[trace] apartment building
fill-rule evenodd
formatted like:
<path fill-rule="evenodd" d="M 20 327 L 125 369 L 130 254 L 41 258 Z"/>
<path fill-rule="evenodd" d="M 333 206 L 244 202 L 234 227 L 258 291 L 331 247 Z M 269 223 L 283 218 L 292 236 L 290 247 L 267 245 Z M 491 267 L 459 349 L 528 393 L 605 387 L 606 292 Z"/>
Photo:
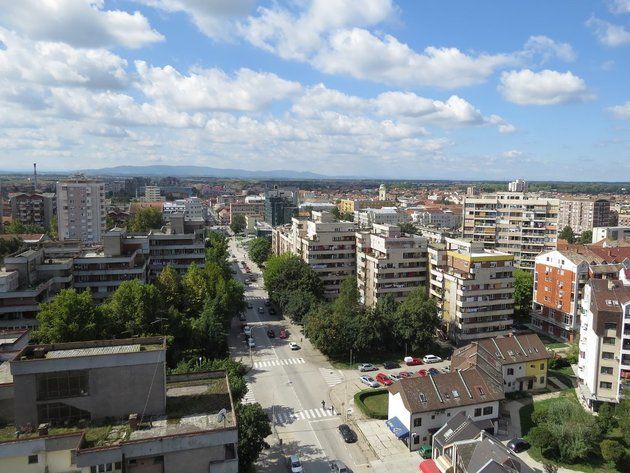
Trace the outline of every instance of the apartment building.
<path fill-rule="evenodd" d="M 541 340 L 536 334 L 527 334 L 511 335 L 479 340 L 455 350 L 451 358 L 451 370 L 465 370 L 478 367 L 490 376 L 502 383 L 504 392 L 529 391 L 541 390 L 547 387 L 547 379 L 548 361 L 551 357 Z"/>
<path fill-rule="evenodd" d="M 517 179 L 513 181 L 511 181 L 508 185 L 508 191 L 511 192 L 527 192 L 528 190 L 528 185 L 527 181 L 521 179 Z"/>
<path fill-rule="evenodd" d="M 371 230 L 356 232 L 356 255 L 357 281 L 361 302 L 369 306 L 373 306 L 386 294 L 391 294 L 399 301 L 404 300 L 409 293 L 421 287 L 427 288 L 427 239 L 420 236 L 403 234 L 397 225 L 374 224 Z"/>
<path fill-rule="evenodd" d="M 432 443 L 432 458 L 422 461 L 419 468 L 422 473 L 536 473 L 534 469 L 529 466 L 516 454 L 491 433 L 487 422 L 472 419 L 461 412 L 450 418 L 434 435 Z"/>
<path fill-rule="evenodd" d="M 190 265 L 194 263 L 199 267 L 203 268 L 205 264 L 205 244 L 203 236 L 201 232 L 189 233 L 177 233 L 158 231 L 152 230 L 148 235 L 148 278 L 149 282 L 153 282 L 164 268 L 170 264 L 181 276 L 185 273 Z"/>
<path fill-rule="evenodd" d="M 207 215 L 207 211 L 202 201 L 197 197 L 188 197 L 190 198 L 176 200 L 172 202 L 164 202 L 162 209 L 163 214 L 169 219 L 172 214 L 181 213 L 184 215 L 184 222 L 204 222 Z"/>
<path fill-rule="evenodd" d="M 210 464 L 215 472 L 236 473 L 238 469 L 237 443 L 238 437 L 234 408 L 226 373 L 221 371 L 166 376 L 166 345 L 163 337 L 139 338 L 25 346 L 10 363 L 10 379 L 14 394 L 14 412 L 12 416 L 12 428 L 0 429 L 0 470 L 18 473 L 40 471 L 54 473 L 81 472 L 169 473 L 182 471 L 183 464 L 187 473 L 206 473 Z"/>
<path fill-rule="evenodd" d="M 92 243 L 101 242 L 106 229 L 105 192 L 104 183 L 79 176 L 57 182 L 56 187 L 57 202 L 58 236 L 60 240 L 79 240 L 85 243 Z"/>
<path fill-rule="evenodd" d="M 0 271 L 0 329 L 10 329 L 34 327 L 37 323 L 36 316 L 39 311 L 39 304 L 48 301 L 62 289 L 72 287 L 72 277 L 73 263 L 72 258 L 64 257 L 59 258 L 46 255 L 43 249 L 30 249 L 16 255 L 4 257 L 4 266 Z"/>
<path fill-rule="evenodd" d="M 274 189 L 270 190 L 265 193 L 264 213 L 264 220 L 273 227 L 284 225 L 291 222 L 291 220 L 298 212 L 298 205 L 296 192 L 290 190 L 278 189 L 276 185 Z"/>
<path fill-rule="evenodd" d="M 232 219 L 237 215 L 241 215 L 247 217 L 252 217 L 260 221 L 264 220 L 265 214 L 265 205 L 264 201 L 260 202 L 256 201 L 257 202 L 236 202 L 230 203 L 229 207 L 230 217 L 230 223 L 232 223 Z"/>
<path fill-rule="evenodd" d="M 298 255 L 318 274 L 324 286 L 324 297 L 329 300 L 335 298 L 338 294 L 341 283 L 356 272 L 356 224 L 352 222 L 337 222 L 330 213 L 313 211 L 311 220 L 301 220 L 293 217 L 291 226 L 277 227 L 272 230 L 272 251 L 277 255 L 288 253 Z"/>
<path fill-rule="evenodd" d="M 562 198 L 559 202 L 559 209 L 558 213 L 559 217 L 558 228 L 561 230 L 566 227 L 571 227 L 575 234 L 579 234 L 591 230 L 595 227 L 608 227 L 611 223 L 611 202 L 607 199 L 588 199 Z"/>
<path fill-rule="evenodd" d="M 586 405 L 593 410 L 598 410 L 601 403 L 617 403 L 630 392 L 630 265 L 619 270 L 618 279 L 602 280 L 591 279 L 585 287 L 582 307 L 579 347 L 578 372 L 577 371 L 579 392 Z"/>
<path fill-rule="evenodd" d="M 50 229 L 50 225 L 53 217 L 56 213 L 56 198 L 54 193 L 16 193 L 9 195 L 9 199 L 11 208 L 11 216 L 14 221 L 18 221 L 26 225 L 37 225 L 47 230 Z"/>
<path fill-rule="evenodd" d="M 565 249 L 546 252 L 536 256 L 534 274 L 534 284 L 531 317 L 533 327 L 539 332 L 563 341 L 573 341 L 579 332 L 580 320 L 579 304 L 583 296 L 584 287 L 589 279 L 611 279 L 616 277 L 624 259 L 630 257 L 630 247 L 612 248 L 595 245 L 572 245 Z"/>
<path fill-rule="evenodd" d="M 145 186 L 145 200 L 148 202 L 157 202 L 165 200 L 163 196 L 161 194 L 161 190 L 159 186 Z"/>
<path fill-rule="evenodd" d="M 401 379 L 388 388 L 388 419 L 387 424 L 395 435 L 406 444 L 409 451 L 418 451 L 423 444 L 431 444 L 433 435 L 451 418 L 463 412 L 466 416 L 485 423 L 489 431 L 496 432 L 499 413 L 499 401 L 505 398 L 502 386 L 478 368 L 473 368 L 463 371 L 455 371 L 434 376 L 416 377 Z"/>
<path fill-rule="evenodd" d="M 340 213 L 353 214 L 357 211 L 362 209 L 369 208 L 375 209 L 385 207 L 394 207 L 397 203 L 393 201 L 383 200 L 365 200 L 345 199 L 341 199 L 337 205 Z"/>
<path fill-rule="evenodd" d="M 443 243 L 431 243 L 428 250 L 430 271 L 429 295 L 436 300 L 440 309 L 444 332 L 454 341 L 459 344 L 478 339 L 508 334 L 513 323 L 514 299 L 513 255 L 499 251 L 485 249 L 483 243 L 459 239 L 445 238 Z"/>
<path fill-rule="evenodd" d="M 596 243 L 603 240 L 620 241 L 630 241 L 630 226 L 616 226 L 614 227 L 594 227 L 592 230 L 592 243 Z"/>
<path fill-rule="evenodd" d="M 400 213 L 396 207 L 383 207 L 379 208 L 366 208 L 354 212 L 354 221 L 357 222 L 360 228 L 368 228 L 375 224 L 398 225 L 410 221 L 411 217 L 405 213 L 401 212 Z"/>
<path fill-rule="evenodd" d="M 559 200 L 518 192 L 499 192 L 495 194 L 484 194 L 480 196 L 468 196 L 464 197 L 463 220 L 463 237 L 484 243 L 485 248 L 499 250 L 513 255 L 515 266 L 522 269 L 533 270 L 536 256 L 541 252 L 555 249 L 557 244 Z"/>
<path fill-rule="evenodd" d="M 441 228 L 451 228 L 449 229 L 459 228 L 461 224 L 461 213 L 455 213 L 449 209 L 427 209 L 411 215 L 412 220 L 420 225 Z"/>

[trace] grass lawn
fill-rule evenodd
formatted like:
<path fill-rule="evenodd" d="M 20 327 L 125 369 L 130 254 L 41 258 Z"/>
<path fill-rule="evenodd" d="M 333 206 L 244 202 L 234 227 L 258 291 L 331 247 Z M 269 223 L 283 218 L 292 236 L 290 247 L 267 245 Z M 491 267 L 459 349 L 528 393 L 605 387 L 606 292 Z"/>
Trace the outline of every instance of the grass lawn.
<path fill-rule="evenodd" d="M 563 342 L 559 342 L 556 340 L 542 334 L 539 334 L 539 337 L 545 346 L 546 348 L 551 349 L 566 348 L 570 346 L 570 344 L 568 343 Z"/>
<path fill-rule="evenodd" d="M 548 370 L 548 377 L 552 378 L 556 378 L 568 387 L 576 386 L 576 379 L 573 372 L 570 367 L 560 369 L 556 370 Z"/>
<path fill-rule="evenodd" d="M 373 412 L 383 416 L 387 416 L 388 410 L 388 393 L 386 392 L 381 393 L 364 398 L 364 404 Z"/>
<path fill-rule="evenodd" d="M 380 389 L 376 390 L 372 389 L 367 389 L 356 393 L 354 397 L 355 403 L 366 416 L 379 419 L 387 419 L 388 411 L 388 391 L 385 389 Z"/>

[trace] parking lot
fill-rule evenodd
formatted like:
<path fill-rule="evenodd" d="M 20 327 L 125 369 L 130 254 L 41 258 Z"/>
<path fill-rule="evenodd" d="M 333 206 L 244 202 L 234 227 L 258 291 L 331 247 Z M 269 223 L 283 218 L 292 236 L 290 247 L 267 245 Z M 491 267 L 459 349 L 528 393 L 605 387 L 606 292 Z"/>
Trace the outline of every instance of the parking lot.
<path fill-rule="evenodd" d="M 407 365 L 403 360 L 394 362 L 399 366 L 387 369 L 381 364 L 374 364 L 376 369 L 362 372 L 358 368 L 361 363 L 357 363 L 355 369 L 347 370 L 345 379 L 349 379 L 356 375 L 356 379 L 361 383 L 360 378 L 363 376 L 368 376 L 378 381 L 381 388 L 386 385 L 375 378 L 381 373 L 388 376 L 393 383 L 402 377 L 410 377 L 427 376 L 429 372 L 435 376 L 450 371 L 450 360 L 445 360 L 435 363 L 424 363 L 416 365 Z M 362 383 L 362 388 L 367 388 L 368 384 Z"/>

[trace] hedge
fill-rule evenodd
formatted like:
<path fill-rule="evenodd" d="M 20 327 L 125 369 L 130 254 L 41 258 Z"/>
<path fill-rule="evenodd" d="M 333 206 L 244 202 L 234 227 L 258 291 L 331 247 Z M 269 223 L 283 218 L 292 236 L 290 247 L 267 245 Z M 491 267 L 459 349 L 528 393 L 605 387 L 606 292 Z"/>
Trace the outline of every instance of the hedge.
<path fill-rule="evenodd" d="M 373 389 L 363 390 L 359 392 L 354 395 L 354 401 L 356 406 L 367 416 L 371 418 L 378 419 L 387 420 L 387 411 L 384 415 L 375 411 L 374 411 L 364 404 L 364 400 L 367 398 L 378 395 L 388 395 L 388 389 Z"/>

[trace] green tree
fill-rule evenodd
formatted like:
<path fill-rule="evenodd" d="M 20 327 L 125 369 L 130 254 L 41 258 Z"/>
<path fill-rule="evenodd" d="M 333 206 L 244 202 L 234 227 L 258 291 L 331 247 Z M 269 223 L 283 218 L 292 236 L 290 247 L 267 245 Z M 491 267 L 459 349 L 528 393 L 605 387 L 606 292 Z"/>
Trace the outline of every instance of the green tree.
<path fill-rule="evenodd" d="M 330 212 L 336 220 L 340 220 L 341 218 L 341 213 L 338 207 L 336 206 L 332 208 Z"/>
<path fill-rule="evenodd" d="M 251 241 L 249 245 L 249 256 L 253 262 L 254 262 L 260 267 L 265 263 L 271 254 L 271 243 L 268 238 L 260 237 Z"/>
<path fill-rule="evenodd" d="M 264 278 L 265 286 L 271 297 L 275 302 L 278 293 L 285 291 L 303 290 L 312 294 L 318 299 L 323 295 L 323 286 L 321 281 L 315 271 L 298 257 L 293 255 L 286 254 L 272 257 L 266 263 L 264 271 Z"/>
<path fill-rule="evenodd" d="M 234 404 L 238 404 L 247 392 L 247 386 L 244 379 L 244 376 L 247 370 L 243 364 L 231 358 L 215 359 L 202 358 L 200 362 L 197 356 L 181 360 L 171 372 L 175 374 L 179 374 L 193 372 L 198 372 L 222 370 L 226 371 Z"/>
<path fill-rule="evenodd" d="M 515 281 L 514 284 L 514 289 L 515 311 L 517 315 L 523 317 L 528 315 L 533 296 L 533 273 L 519 269 L 515 269 L 514 274 Z"/>
<path fill-rule="evenodd" d="M 47 234 L 51 239 L 56 240 L 58 239 L 58 221 L 56 215 L 51 218 L 50 226 L 48 231 Z"/>
<path fill-rule="evenodd" d="M 399 225 L 401 232 L 408 234 L 417 234 L 418 232 L 417 228 L 416 227 L 413 223 L 409 222 L 404 222 L 399 224 Z"/>
<path fill-rule="evenodd" d="M 565 240 L 569 243 L 571 244 L 575 243 L 575 234 L 573 230 L 570 226 L 565 226 L 558 235 L 558 238 L 561 239 Z"/>
<path fill-rule="evenodd" d="M 624 440 L 627 445 L 630 445 L 630 397 L 623 397 L 615 410 L 616 417 L 618 424 L 619 428 L 623 434 Z"/>
<path fill-rule="evenodd" d="M 209 358 L 215 358 L 224 357 L 227 353 L 227 336 L 228 334 L 221 316 L 219 302 L 208 300 L 205 306 L 199 317 L 192 320 L 193 343 L 197 347 L 199 347 L 204 355 Z"/>
<path fill-rule="evenodd" d="M 615 467 L 620 461 L 624 456 L 625 452 L 623 447 L 619 441 L 608 439 L 604 439 L 600 444 L 600 449 L 602 457 L 610 466 Z"/>
<path fill-rule="evenodd" d="M 206 249 L 205 255 L 206 257 L 206 263 L 215 263 L 221 267 L 226 277 L 230 276 L 228 260 L 229 254 L 229 244 L 227 238 L 222 234 L 218 232 L 209 232 L 205 245 Z"/>
<path fill-rule="evenodd" d="M 187 316 L 196 317 L 201 312 L 208 297 L 208 292 L 206 282 L 206 273 L 200 268 L 196 264 L 192 263 L 188 268 L 182 279 L 183 297 L 185 312 L 189 315 Z"/>
<path fill-rule="evenodd" d="M 238 447 L 239 465 L 239 472 L 244 473 L 250 473 L 254 471 L 254 464 L 258 458 L 262 450 L 270 447 L 264 439 L 272 433 L 267 414 L 258 403 L 253 404 L 239 404 L 236 409 L 236 414 L 238 425 L 238 435 L 239 443 Z"/>
<path fill-rule="evenodd" d="M 602 433 L 605 433 L 616 427 L 617 423 L 615 416 L 614 408 L 608 403 L 602 403 L 598 411 L 598 415 L 596 418 L 597 423 Z"/>
<path fill-rule="evenodd" d="M 344 221 L 354 222 L 354 214 L 350 212 L 343 212 L 345 213 L 341 213 L 339 220 Z"/>
<path fill-rule="evenodd" d="M 438 315 L 438 310 L 437 306 L 433 300 L 428 298 L 424 288 L 418 288 L 409 294 L 405 300 L 401 303 L 397 310 L 393 328 L 394 333 L 399 341 L 407 344 L 410 351 L 426 351 L 431 344 L 434 338 L 441 321 Z"/>
<path fill-rule="evenodd" d="M 531 428 L 528 433 L 528 438 L 532 446 L 540 449 L 543 454 L 553 445 L 555 440 L 552 434 L 546 426 L 542 425 L 540 426 L 536 426 Z"/>
<path fill-rule="evenodd" d="M 0 259 L 7 255 L 17 252 L 22 246 L 23 242 L 19 238 L 15 237 L 11 237 L 10 239 L 0 239 Z"/>
<path fill-rule="evenodd" d="M 232 216 L 230 226 L 231 230 L 236 234 L 242 233 L 245 230 L 246 226 L 246 220 L 244 215 L 240 214 L 237 214 Z"/>
<path fill-rule="evenodd" d="M 118 336 L 125 335 L 129 336 L 167 333 L 164 329 L 165 325 L 163 314 L 163 303 L 158 290 L 154 285 L 144 284 L 136 279 L 122 283 L 114 292 L 103 305 L 102 309 L 106 317 L 112 333 Z"/>
<path fill-rule="evenodd" d="M 301 323 L 306 315 L 314 309 L 319 302 L 317 298 L 312 293 L 298 289 L 293 291 L 286 291 L 279 297 L 283 300 L 281 304 L 284 315 L 289 317 L 294 323 Z"/>
<path fill-rule="evenodd" d="M 107 337 L 104 317 L 101 312 L 96 306 L 89 291 L 78 292 L 74 289 L 64 289 L 54 296 L 50 302 L 40 304 L 40 310 L 37 316 L 39 324 L 34 333 L 34 338 L 41 343 L 57 343 L 87 340 L 93 340 Z"/>
<path fill-rule="evenodd" d="M 4 226 L 4 233 L 9 234 L 34 234 L 45 233 L 45 229 L 40 226 L 32 224 L 24 224 L 18 220 L 13 220 Z"/>
<path fill-rule="evenodd" d="M 163 300 L 167 307 L 172 307 L 178 309 L 181 307 L 182 301 L 181 299 L 182 295 L 182 285 L 180 276 L 173 266 L 169 264 L 162 270 L 156 279 L 155 284 Z"/>
<path fill-rule="evenodd" d="M 161 228 L 163 224 L 162 212 L 157 207 L 145 207 L 138 210 L 128 224 L 128 229 L 132 232 L 146 232 L 151 229 Z"/>
<path fill-rule="evenodd" d="M 581 244 L 590 244 L 592 241 L 592 230 L 587 230 L 583 232 L 582 232 L 578 239 L 577 237 L 576 243 Z"/>

